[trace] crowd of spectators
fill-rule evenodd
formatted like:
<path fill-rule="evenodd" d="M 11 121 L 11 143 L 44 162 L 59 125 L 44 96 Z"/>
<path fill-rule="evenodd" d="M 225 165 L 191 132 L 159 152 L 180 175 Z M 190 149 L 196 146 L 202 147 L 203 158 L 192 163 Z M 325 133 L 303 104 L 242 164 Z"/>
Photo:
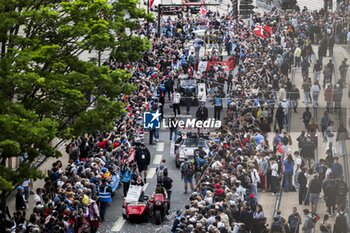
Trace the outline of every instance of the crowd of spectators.
<path fill-rule="evenodd" d="M 26 216 L 26 199 L 23 195 L 23 187 L 18 187 L 16 212 L 9 224 L 8 232 L 97 232 L 100 222 L 105 220 L 105 213 L 112 201 L 113 193 L 121 180 L 126 195 L 129 184 L 143 185 L 146 181 L 146 173 L 150 158 L 143 141 L 142 112 L 150 110 L 163 112 L 167 95 L 170 100 L 180 77 L 201 79 L 208 84 L 209 100 L 223 97 L 225 81 L 228 87 L 226 94 L 228 101 L 222 129 L 215 137 L 221 139 L 211 147 L 211 155 L 208 162 L 197 168 L 202 177 L 192 193 L 189 202 L 183 211 L 177 211 L 177 216 L 172 229 L 173 232 L 251 232 L 256 233 L 267 232 L 267 219 L 264 214 L 263 207 L 259 202 L 259 190 L 264 191 L 271 191 L 274 196 L 279 191 L 281 178 L 283 171 L 286 178 L 284 186 L 285 191 L 294 191 L 290 176 L 291 162 L 290 148 L 291 140 L 287 133 L 289 104 L 298 98 L 289 74 L 295 58 L 296 66 L 300 60 L 310 62 L 314 57 L 310 44 L 323 39 L 328 40 L 327 29 L 333 20 L 332 16 L 327 21 L 322 13 L 303 11 L 299 13 L 281 14 L 276 12 L 256 14 L 250 27 L 243 19 L 235 19 L 232 14 L 219 15 L 208 12 L 206 17 L 163 18 L 161 24 L 161 36 L 155 38 L 156 30 L 155 25 L 145 25 L 139 33 L 145 35 L 149 32 L 152 48 L 135 67 L 123 64 L 115 64 L 112 59 L 104 64 L 115 68 L 126 69 L 134 73 L 129 83 L 136 83 L 137 89 L 134 94 L 119 99 L 125 103 L 127 112 L 117 120 L 111 132 L 99 132 L 75 139 L 67 145 L 66 151 L 69 155 L 69 164 L 65 169 L 60 161 L 53 163 L 45 182 L 44 187 L 36 190 L 34 211 L 30 216 Z M 207 29 L 212 32 L 213 49 L 204 55 L 204 60 L 222 60 L 222 51 L 226 50 L 228 56 L 233 58 L 238 66 L 238 73 L 234 75 L 217 65 L 204 72 L 197 72 L 201 47 L 205 45 L 206 39 L 192 32 L 202 29 Z M 272 35 L 265 39 L 258 38 L 252 33 L 256 25 L 269 25 L 272 29 Z M 153 129 L 149 131 L 150 144 L 159 139 L 159 131 Z M 287 224 L 290 220 L 276 215 L 274 222 Z M 273 141 L 267 141 L 267 132 L 276 131 Z M 320 32 L 313 32 L 309 27 L 314 24 L 320 26 Z M 301 50 L 300 54 L 295 52 L 297 47 Z"/>

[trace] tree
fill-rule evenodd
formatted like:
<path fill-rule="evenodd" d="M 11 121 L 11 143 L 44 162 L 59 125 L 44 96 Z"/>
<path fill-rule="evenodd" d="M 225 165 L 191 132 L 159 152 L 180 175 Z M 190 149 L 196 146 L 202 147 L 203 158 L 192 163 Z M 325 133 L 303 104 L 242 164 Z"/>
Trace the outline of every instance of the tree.
<path fill-rule="evenodd" d="M 144 10 L 137 8 L 137 0 L 121 0 L 110 3 L 105 0 L 73 0 L 69 1 L 59 0 L 0 0 L 0 7 L 0 191 L 0 207 L 3 214 L 6 203 L 6 197 L 13 189 L 13 185 L 23 181 L 28 178 L 40 178 L 44 175 L 39 171 L 31 167 L 32 162 L 40 155 L 51 156 L 61 156 L 55 147 L 48 146 L 50 141 L 57 137 L 63 140 L 94 131 L 111 129 L 113 120 L 123 112 L 124 106 L 123 102 L 118 100 L 123 94 L 127 94 L 135 89 L 127 80 L 130 76 L 129 72 L 122 70 L 112 70 L 107 66 L 99 66 L 93 62 L 83 61 L 79 56 L 86 51 L 111 51 L 111 55 L 116 61 L 128 63 L 137 61 L 150 47 L 149 41 L 133 34 L 140 26 L 140 20 L 153 20 Z M 8 169 L 5 165 L 6 159 L 20 155 L 26 155 L 27 160 L 21 163 L 17 170 Z"/>

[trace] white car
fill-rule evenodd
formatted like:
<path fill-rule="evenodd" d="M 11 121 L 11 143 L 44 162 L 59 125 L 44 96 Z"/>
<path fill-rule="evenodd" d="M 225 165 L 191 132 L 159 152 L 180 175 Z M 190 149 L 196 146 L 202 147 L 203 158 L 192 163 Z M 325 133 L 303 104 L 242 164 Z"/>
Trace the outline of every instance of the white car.
<path fill-rule="evenodd" d="M 206 139 L 198 137 L 187 137 L 182 140 L 178 145 L 174 145 L 176 146 L 175 153 L 175 158 L 176 166 L 180 168 L 181 163 L 184 162 L 185 158 L 186 158 L 190 161 L 194 162 L 194 152 L 201 147 L 205 151 L 208 156 L 209 152 L 209 145 Z"/>

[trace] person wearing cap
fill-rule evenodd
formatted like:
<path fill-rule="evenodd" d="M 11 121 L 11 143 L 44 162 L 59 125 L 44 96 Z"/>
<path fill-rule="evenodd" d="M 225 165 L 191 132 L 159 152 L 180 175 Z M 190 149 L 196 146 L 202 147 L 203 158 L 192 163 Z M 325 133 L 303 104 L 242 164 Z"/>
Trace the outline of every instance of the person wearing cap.
<path fill-rule="evenodd" d="M 24 190 L 23 186 L 18 186 L 17 189 L 16 197 L 15 201 L 15 205 L 16 211 L 23 211 L 24 217 L 25 215 L 25 211 L 27 207 L 27 205 L 26 201 L 24 197 L 23 190 Z"/>
<path fill-rule="evenodd" d="M 178 231 L 180 228 L 181 220 L 184 216 L 182 214 L 181 210 L 177 210 L 176 213 L 176 217 L 173 223 L 173 225 L 171 231 L 173 233 L 179 232 Z"/>
<path fill-rule="evenodd" d="M 112 189 L 109 185 L 107 180 L 103 178 L 102 183 L 99 189 L 99 193 L 98 198 L 100 209 L 100 215 L 102 223 L 104 220 L 105 222 L 105 215 L 107 207 L 111 204 L 112 200 Z"/>

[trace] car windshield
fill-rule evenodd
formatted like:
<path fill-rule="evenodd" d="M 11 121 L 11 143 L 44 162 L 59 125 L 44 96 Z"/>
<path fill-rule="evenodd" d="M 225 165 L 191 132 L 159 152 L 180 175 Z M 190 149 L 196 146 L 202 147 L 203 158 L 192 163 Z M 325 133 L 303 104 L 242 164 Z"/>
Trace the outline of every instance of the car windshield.
<path fill-rule="evenodd" d="M 186 140 L 185 138 L 183 145 L 185 145 L 187 147 L 205 147 L 205 139 L 201 138 L 187 138 Z"/>
<path fill-rule="evenodd" d="M 180 85 L 183 86 L 194 86 L 195 84 L 195 80 L 181 80 Z"/>

